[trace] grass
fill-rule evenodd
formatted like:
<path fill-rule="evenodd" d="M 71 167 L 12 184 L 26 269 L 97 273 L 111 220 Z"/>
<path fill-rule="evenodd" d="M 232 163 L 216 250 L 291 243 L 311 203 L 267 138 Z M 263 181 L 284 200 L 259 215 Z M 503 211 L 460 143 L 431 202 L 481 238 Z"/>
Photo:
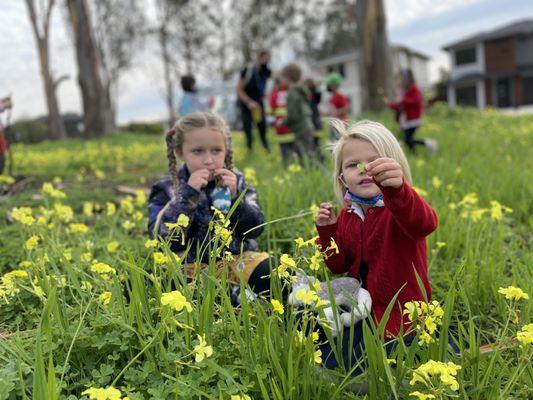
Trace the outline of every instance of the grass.
<path fill-rule="evenodd" d="M 44 224 L 27 227 L 4 218 L 0 230 L 0 268 L 6 293 L 6 274 L 14 270 L 26 270 L 27 276 L 12 279 L 11 290 L 0 297 L 0 333 L 10 333 L 9 339 L 0 339 L 0 399 L 25 398 L 85 398 L 81 393 L 88 388 L 115 387 L 131 399 L 189 398 L 228 399 L 231 395 L 270 399 L 325 399 L 364 398 L 348 390 L 364 381 L 368 386 L 367 399 L 406 398 L 415 390 L 442 398 L 453 396 L 469 399 L 532 398 L 532 346 L 519 346 L 516 333 L 531 321 L 531 300 L 508 301 L 497 290 L 513 284 L 532 296 L 533 258 L 531 248 L 533 171 L 531 158 L 533 122 L 532 116 L 509 117 L 492 110 L 483 111 L 438 107 L 430 110 L 418 135 L 438 139 L 441 151 L 434 157 L 422 151 L 409 157 L 415 186 L 437 211 L 440 228 L 428 238 L 428 258 L 434 299 L 440 301 L 444 314 L 435 342 L 427 346 L 398 344 L 388 356 L 378 336 L 379 328 L 368 326 L 365 332 L 367 374 L 355 379 L 340 370 L 327 377 L 313 361 L 317 345 L 308 334 L 300 342 L 297 331 L 309 332 L 317 325 L 311 309 L 300 324 L 289 306 L 281 316 L 266 301 L 244 302 L 237 313 L 231 305 L 225 280 L 209 275 L 186 285 L 179 260 L 156 265 L 152 254 L 157 250 L 169 256 L 168 247 L 146 249 L 146 209 L 142 196 L 129 199 L 115 190 L 117 183 L 145 189 L 167 171 L 163 137 L 127 133 L 90 142 L 79 140 L 13 146 L 15 175 L 28 177 L 27 189 L 1 199 L 0 212 L 6 217 L 14 207 L 30 206 L 34 216 L 45 215 L 58 201 L 73 208 L 73 221 L 65 221 L 66 212 L 53 212 Z M 235 162 L 257 189 L 268 226 L 259 240 L 261 247 L 276 256 L 289 253 L 302 268 L 307 268 L 312 249 L 297 249 L 294 238 L 310 239 L 315 233 L 310 207 L 333 198 L 330 166 L 283 169 L 277 150 L 269 155 L 256 147 L 252 158 L 245 151 L 243 133 L 235 133 Z M 454 391 L 436 378 L 409 386 L 415 370 L 429 360 L 452 362 L 462 367 L 457 373 L 458 389 Z M 173 310 L 161 304 L 161 295 L 177 288 L 191 305 L 192 312 Z M 68 196 L 56 200 L 40 192 L 42 183 L 53 181 Z M 200 344 L 198 334 L 213 348 L 213 354 L 197 364 L 193 349 Z M 114 268 L 116 273 L 105 276 L 90 270 L 95 259 Z M 394 130 L 394 124 L 389 114 L 368 115 Z M 91 229 L 86 233 L 73 233 L 68 226 L 73 222 L 84 223 Z M 449 353 L 447 334 L 455 336 L 461 354 Z M 39 245 L 30 251 L 23 245 L 32 234 L 40 237 Z M 496 219 L 497 206 L 491 200 L 513 210 Z M 485 343 L 495 344 L 496 350 L 483 355 L 478 348 Z M 323 269 L 314 273 L 324 280 L 332 277 Z M 118 211 L 108 216 L 109 202 L 115 204 Z M 119 248 L 111 252 L 106 246 L 116 240 Z M 218 243 L 209 243 L 213 251 L 220 251 Z M 88 212 L 87 202 L 93 203 L 94 212 Z M 106 306 L 104 292 L 112 295 Z M 279 299 L 281 281 L 275 289 Z"/>

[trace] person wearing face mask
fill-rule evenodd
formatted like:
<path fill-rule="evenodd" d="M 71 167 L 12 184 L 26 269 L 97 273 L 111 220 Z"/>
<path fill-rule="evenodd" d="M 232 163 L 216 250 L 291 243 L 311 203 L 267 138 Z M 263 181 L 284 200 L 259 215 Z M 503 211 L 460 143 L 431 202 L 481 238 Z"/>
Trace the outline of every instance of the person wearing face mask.
<path fill-rule="evenodd" d="M 237 91 L 238 101 L 241 112 L 244 133 L 245 133 L 248 150 L 252 151 L 253 145 L 253 135 L 252 137 L 253 123 L 257 126 L 263 146 L 268 153 L 270 150 L 266 135 L 266 123 L 263 99 L 267 82 L 271 75 L 271 71 L 268 66 L 268 64 L 271 58 L 271 54 L 269 50 L 261 50 L 258 54 L 256 60 L 253 64 L 247 66 L 241 70 L 240 77 L 237 87 Z"/>

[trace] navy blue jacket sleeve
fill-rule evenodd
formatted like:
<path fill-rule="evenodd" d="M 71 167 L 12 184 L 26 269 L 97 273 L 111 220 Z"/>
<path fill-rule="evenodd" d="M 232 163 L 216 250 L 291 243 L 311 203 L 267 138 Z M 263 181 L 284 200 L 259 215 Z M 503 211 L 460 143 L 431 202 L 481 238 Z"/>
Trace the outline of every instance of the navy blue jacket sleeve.
<path fill-rule="evenodd" d="M 240 196 L 242 192 L 246 189 L 246 193 L 230 218 L 231 224 L 234 229 L 234 234 L 238 237 L 244 237 L 245 232 L 255 227 L 264 223 L 264 216 L 258 202 L 256 190 L 252 187 L 246 187 L 244 175 L 237 173 L 237 196 Z M 248 238 L 256 238 L 264 231 L 264 227 L 260 227 L 250 232 L 245 236 Z"/>

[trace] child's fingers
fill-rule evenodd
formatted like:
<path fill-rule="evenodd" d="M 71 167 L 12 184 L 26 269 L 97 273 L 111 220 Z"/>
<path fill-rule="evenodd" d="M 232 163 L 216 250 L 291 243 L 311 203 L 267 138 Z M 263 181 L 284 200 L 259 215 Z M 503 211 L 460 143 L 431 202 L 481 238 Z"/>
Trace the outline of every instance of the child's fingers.
<path fill-rule="evenodd" d="M 376 167 L 384 163 L 394 162 L 396 161 L 392 159 L 387 157 L 382 157 L 366 164 L 365 167 L 367 171 L 370 171 Z"/>
<path fill-rule="evenodd" d="M 372 169 L 367 169 L 367 173 L 372 176 L 375 176 L 385 171 L 392 170 L 398 170 L 402 168 L 394 161 L 391 162 L 384 162 L 378 165 L 371 168 Z"/>
<path fill-rule="evenodd" d="M 386 170 L 374 176 L 375 178 L 378 182 L 382 182 L 387 179 L 402 177 L 401 171 L 397 170 Z"/>

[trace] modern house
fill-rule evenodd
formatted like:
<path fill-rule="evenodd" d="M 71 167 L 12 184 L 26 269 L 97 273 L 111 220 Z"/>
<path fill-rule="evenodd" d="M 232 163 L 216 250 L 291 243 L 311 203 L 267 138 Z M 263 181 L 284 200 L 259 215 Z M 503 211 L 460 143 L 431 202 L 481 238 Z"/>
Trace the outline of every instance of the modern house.
<path fill-rule="evenodd" d="M 516 108 L 528 105 L 533 105 L 533 18 L 512 23 L 491 31 L 477 34 L 443 47 L 450 55 L 451 68 L 448 86 L 448 101 L 450 105 L 474 106 L 480 108 L 491 106 L 502 108 Z"/>
<path fill-rule="evenodd" d="M 334 71 L 339 73 L 345 78 L 339 90 L 350 98 L 351 114 L 357 114 L 361 112 L 361 92 L 359 72 L 359 60 L 360 54 L 359 49 L 355 49 L 342 53 L 336 54 L 326 58 L 315 61 L 310 67 L 315 75 L 324 76 Z M 410 68 L 413 72 L 418 85 L 424 91 L 430 89 L 428 70 L 428 65 L 429 57 L 419 52 L 402 45 L 391 45 L 391 59 L 393 72 L 397 72 L 401 69 Z"/>

